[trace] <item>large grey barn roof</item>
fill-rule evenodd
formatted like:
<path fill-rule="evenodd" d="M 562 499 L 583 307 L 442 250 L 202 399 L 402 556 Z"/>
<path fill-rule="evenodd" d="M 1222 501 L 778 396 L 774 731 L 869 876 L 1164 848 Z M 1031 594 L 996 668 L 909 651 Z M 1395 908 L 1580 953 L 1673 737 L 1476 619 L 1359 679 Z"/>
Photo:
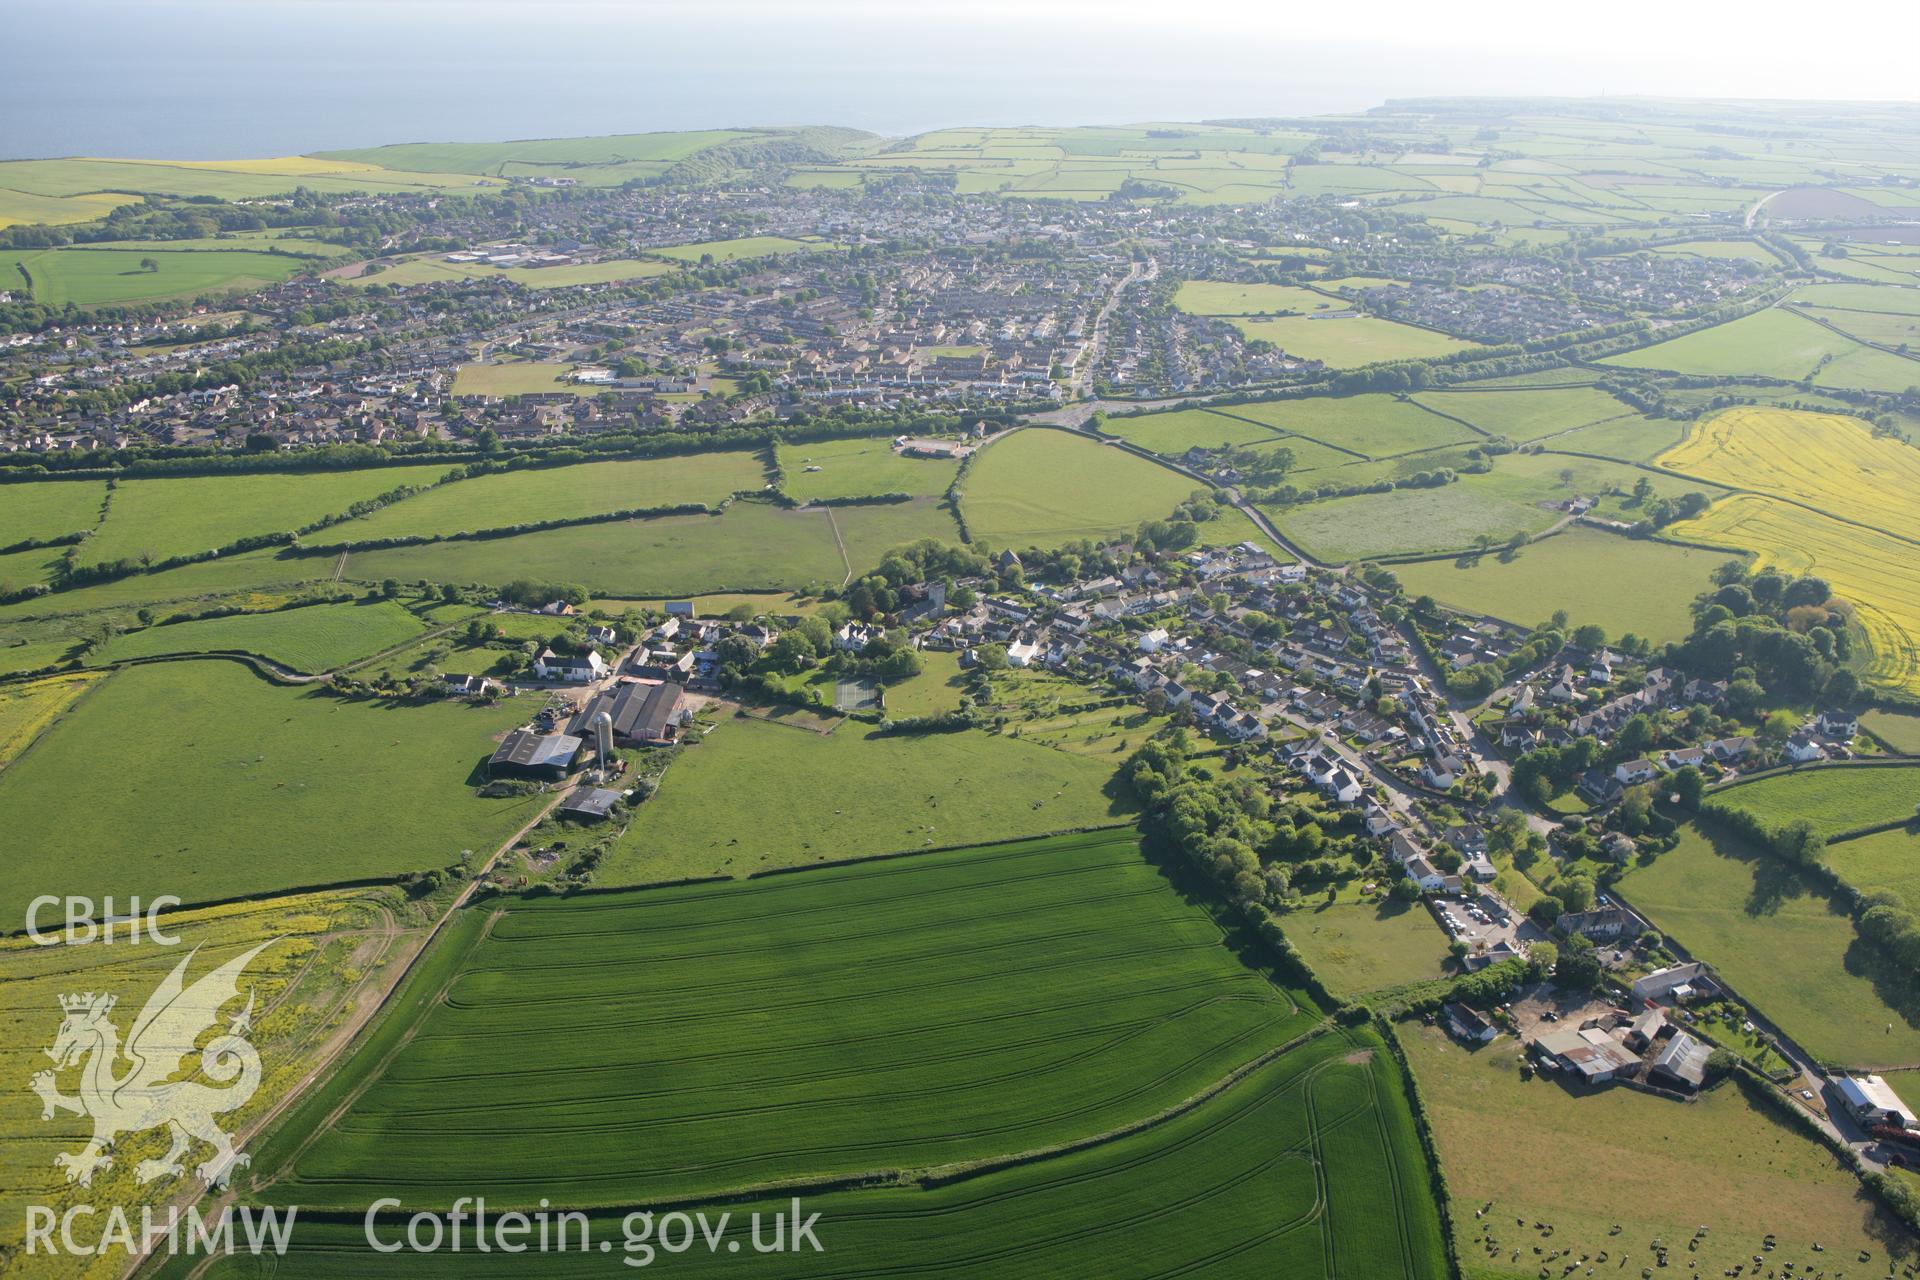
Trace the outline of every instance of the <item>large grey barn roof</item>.
<path fill-rule="evenodd" d="M 526 730 L 516 730 L 509 733 L 498 746 L 489 761 L 491 767 L 506 765 L 523 768 L 565 768 L 582 747 L 582 739 L 571 735 L 539 735 Z"/>

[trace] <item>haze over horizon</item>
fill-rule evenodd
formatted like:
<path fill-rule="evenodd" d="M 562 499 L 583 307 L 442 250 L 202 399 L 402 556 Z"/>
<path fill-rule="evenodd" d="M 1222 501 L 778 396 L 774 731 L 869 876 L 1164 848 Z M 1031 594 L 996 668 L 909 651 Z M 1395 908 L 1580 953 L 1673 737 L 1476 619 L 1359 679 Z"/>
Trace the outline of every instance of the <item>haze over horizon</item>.
<path fill-rule="evenodd" d="M 805 14 L 757 0 L 724 0 L 693 15 L 647 3 L 577 0 L 530 4 L 441 0 L 195 0 L 162 6 L 126 0 L 22 0 L 0 13 L 0 40 L 23 51 L 0 81 L 0 156 L 114 155 L 177 158 L 245 157 L 420 140 L 480 140 L 777 124 L 837 124 L 898 136 L 949 125 L 1086 124 L 1362 111 L 1394 97 L 1458 95 L 1636 96 L 1888 100 L 1914 97 L 1911 69 L 1901 64 L 1920 23 L 1905 6 L 1881 5 L 1884 41 L 1808 26 L 1785 42 L 1757 10 L 1737 26 L 1704 8 L 1626 0 L 1602 23 L 1542 12 L 1505 0 L 1439 11 L 1400 0 L 1370 7 L 1367 37 L 1354 40 L 1349 14 L 1210 0 L 1168 9 L 1139 3 L 939 4 L 917 7 L 911 15 L 853 0 L 809 6 Z"/>

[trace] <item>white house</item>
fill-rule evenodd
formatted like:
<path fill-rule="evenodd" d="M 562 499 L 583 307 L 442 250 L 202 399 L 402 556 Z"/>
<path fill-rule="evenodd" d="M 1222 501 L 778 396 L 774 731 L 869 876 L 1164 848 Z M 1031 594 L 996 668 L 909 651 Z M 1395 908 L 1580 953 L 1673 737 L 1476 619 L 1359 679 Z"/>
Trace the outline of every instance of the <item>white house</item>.
<path fill-rule="evenodd" d="M 1324 788 L 1330 797 L 1340 803 L 1349 804 L 1358 800 L 1363 793 L 1363 788 L 1359 780 L 1344 768 L 1336 768 L 1329 776 Z"/>
<path fill-rule="evenodd" d="M 857 654 L 863 652 L 874 641 L 882 638 L 884 634 L 883 629 L 849 621 L 834 633 L 833 644 L 835 650 Z"/>
<path fill-rule="evenodd" d="M 574 683 L 583 683 L 602 678 L 610 670 L 597 650 L 590 650 L 584 655 L 559 656 L 551 648 L 544 648 L 536 657 L 533 664 L 534 673 L 541 679 L 558 680 Z"/>
<path fill-rule="evenodd" d="M 1030 666 L 1040 652 L 1038 644 L 1023 640 L 1017 640 L 1006 646 L 1006 655 L 1010 667 L 1024 668 Z"/>
<path fill-rule="evenodd" d="M 1170 637 L 1168 631 L 1163 628 L 1156 628 L 1141 635 L 1138 640 L 1138 648 L 1144 653 L 1157 653 L 1169 643 Z"/>
<path fill-rule="evenodd" d="M 1446 879 L 1424 855 L 1417 855 L 1408 859 L 1405 865 L 1406 876 L 1416 883 L 1423 892 L 1441 892 L 1445 887 Z"/>
<path fill-rule="evenodd" d="M 1646 759 L 1638 759 L 1623 762 L 1616 767 L 1615 777 L 1624 787 L 1652 781 L 1659 773 L 1658 767 L 1653 761 Z"/>
<path fill-rule="evenodd" d="M 1803 730 L 1791 736 L 1783 747 L 1783 755 L 1786 759 L 1795 763 L 1805 763 L 1825 758 L 1825 752 L 1822 746 Z"/>

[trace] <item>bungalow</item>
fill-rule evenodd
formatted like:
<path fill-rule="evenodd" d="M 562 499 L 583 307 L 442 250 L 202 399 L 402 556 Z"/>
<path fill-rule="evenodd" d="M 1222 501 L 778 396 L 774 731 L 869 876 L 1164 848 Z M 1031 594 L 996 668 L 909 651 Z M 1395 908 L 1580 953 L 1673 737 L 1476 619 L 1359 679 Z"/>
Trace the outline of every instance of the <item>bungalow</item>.
<path fill-rule="evenodd" d="M 602 678 L 608 674 L 609 668 L 597 650 L 590 650 L 584 655 L 558 655 L 550 648 L 543 648 L 533 662 L 535 675 L 542 679 L 559 680 L 571 683 L 584 683 Z"/>
<path fill-rule="evenodd" d="M 1633 983 L 1632 992 L 1635 999 L 1644 1003 L 1671 997 L 1677 1002 L 1683 1003 L 1697 994 L 1717 990 L 1707 964 L 1695 961 L 1667 967 L 1648 974 Z"/>
<path fill-rule="evenodd" d="M 1917 1116 L 1894 1092 L 1880 1075 L 1831 1077 L 1831 1082 L 1855 1117 L 1863 1124 L 1909 1129 L 1914 1127 Z"/>
<path fill-rule="evenodd" d="M 1637 785 L 1651 781 L 1659 775 L 1659 767 L 1653 761 L 1646 759 L 1637 759 L 1623 762 L 1615 768 L 1614 777 L 1623 787 Z"/>

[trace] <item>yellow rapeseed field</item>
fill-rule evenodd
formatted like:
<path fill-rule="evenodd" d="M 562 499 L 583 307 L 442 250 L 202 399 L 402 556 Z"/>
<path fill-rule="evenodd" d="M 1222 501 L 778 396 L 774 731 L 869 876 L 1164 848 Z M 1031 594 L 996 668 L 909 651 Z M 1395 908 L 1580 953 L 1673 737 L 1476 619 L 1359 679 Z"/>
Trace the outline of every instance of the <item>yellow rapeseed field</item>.
<path fill-rule="evenodd" d="M 1696 424 L 1681 443 L 1656 459 L 1659 466 L 1693 477 L 1802 503 L 1845 520 L 1858 522 L 1900 537 L 1920 539 L 1920 449 L 1895 438 L 1876 437 L 1862 421 L 1846 416 L 1762 407 L 1740 407 Z"/>
<path fill-rule="evenodd" d="M 1920 547 L 1772 499 L 1740 494 L 1715 505 L 1700 517 L 1671 527 L 1670 533 L 1681 539 L 1756 552 L 1755 568 L 1775 567 L 1792 574 L 1815 574 L 1827 580 L 1838 597 L 1853 604 L 1873 652 L 1866 678 L 1878 684 L 1920 694 L 1920 567 Z"/>

